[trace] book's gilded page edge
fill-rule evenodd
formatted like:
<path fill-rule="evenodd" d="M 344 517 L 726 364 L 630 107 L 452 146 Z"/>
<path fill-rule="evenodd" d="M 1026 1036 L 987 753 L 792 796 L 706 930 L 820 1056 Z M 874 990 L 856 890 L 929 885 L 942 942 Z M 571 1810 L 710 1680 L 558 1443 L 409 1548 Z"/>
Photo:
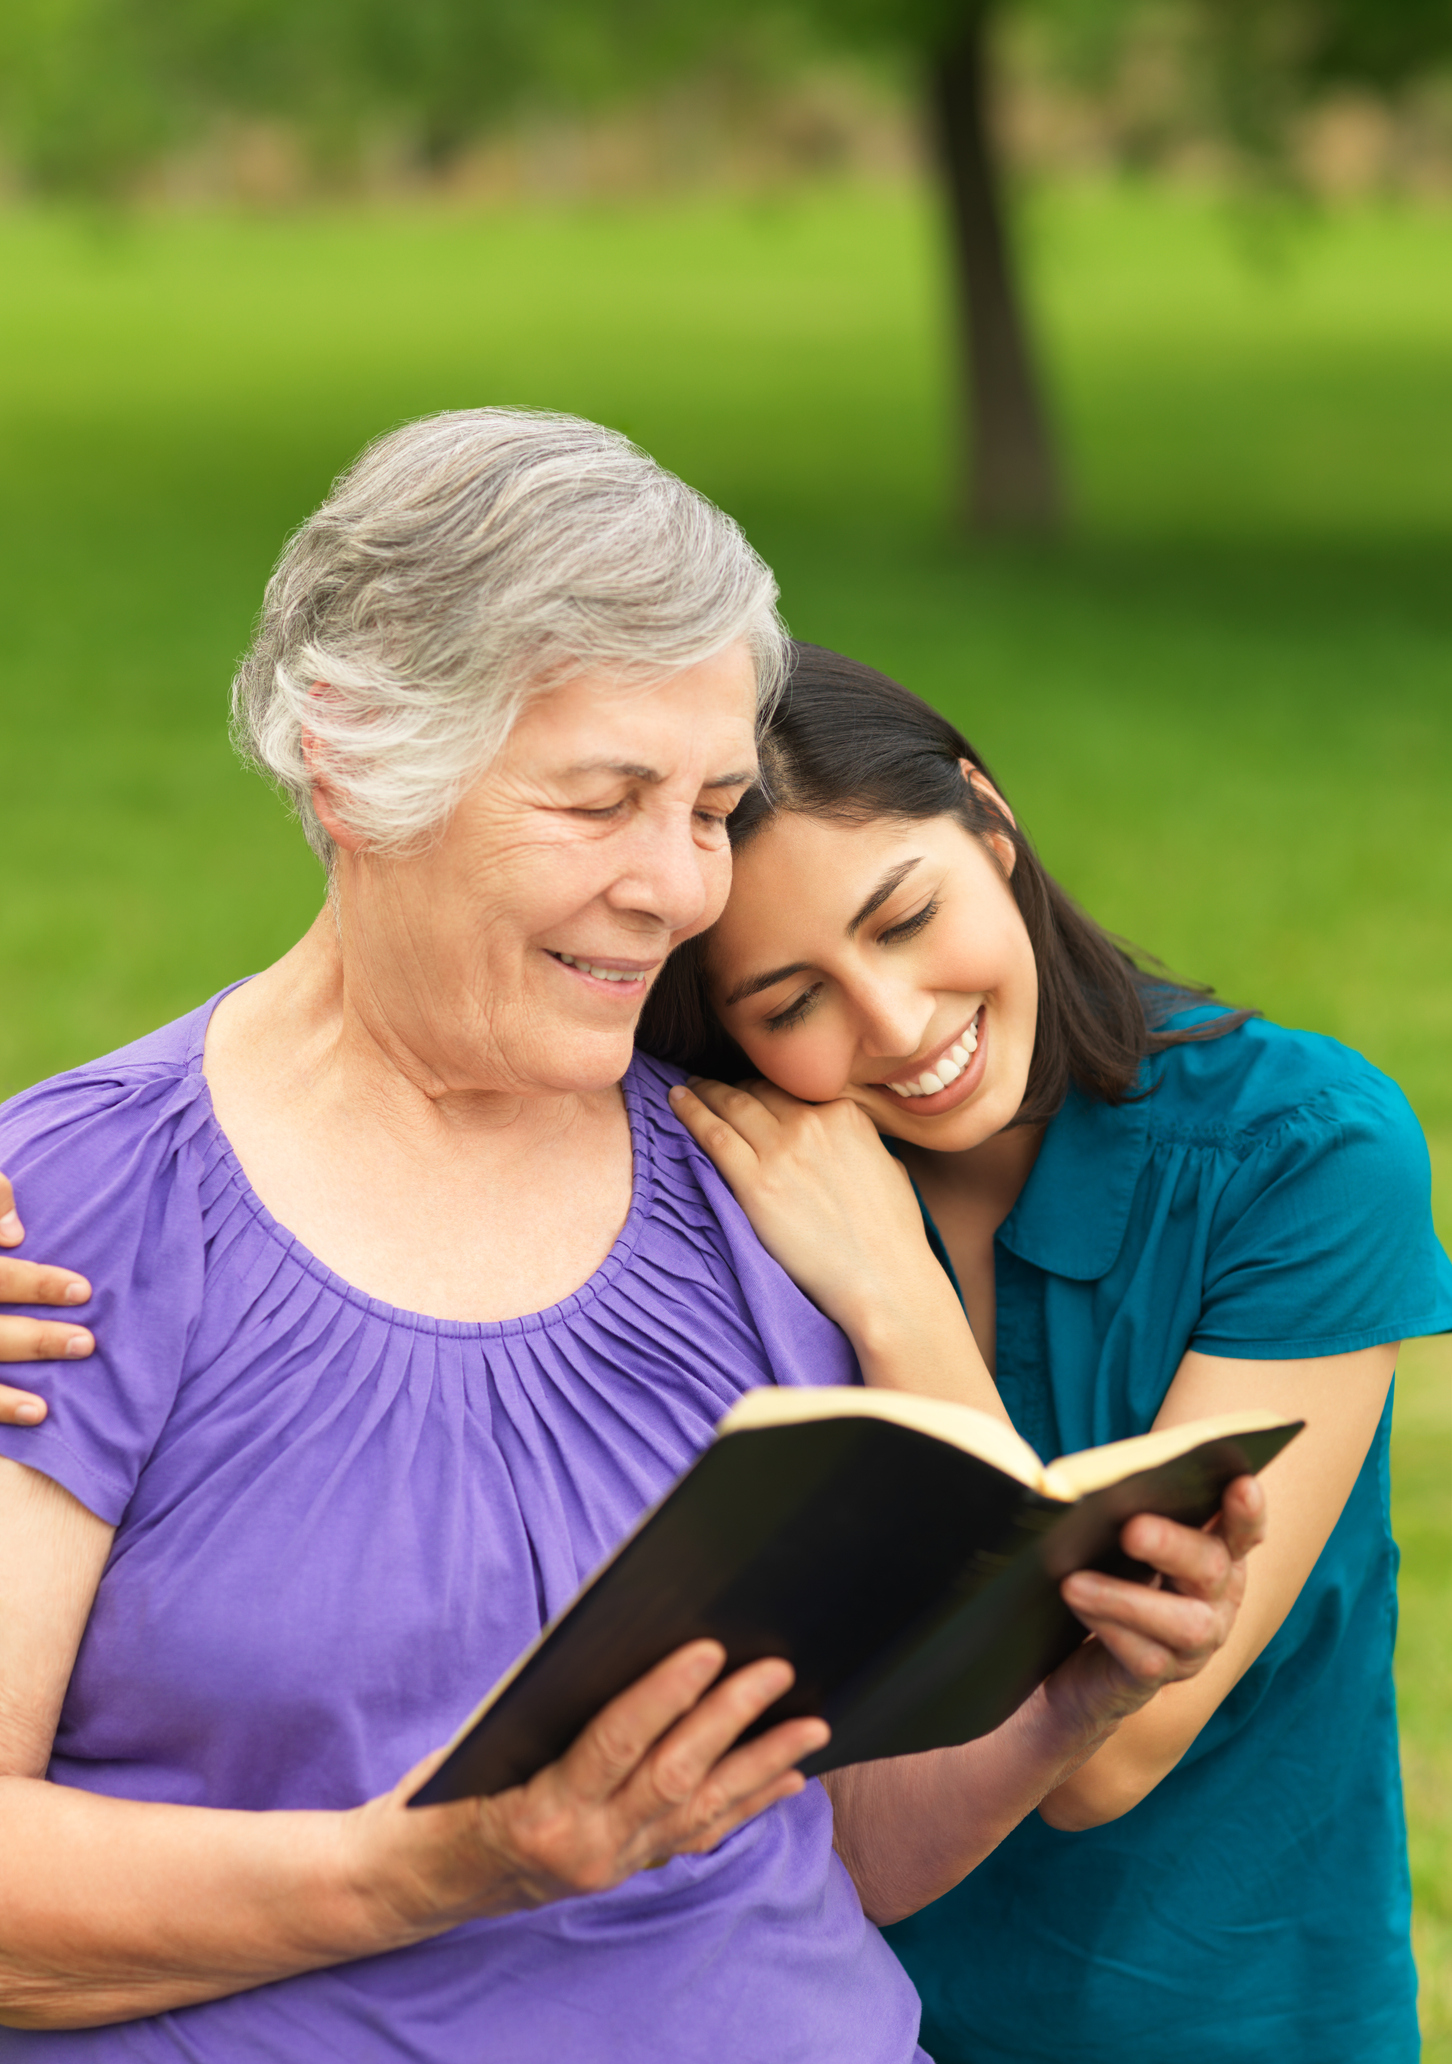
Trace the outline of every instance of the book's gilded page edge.
<path fill-rule="evenodd" d="M 1060 1495 L 1047 1489 L 1041 1458 L 1011 1427 L 971 1407 L 908 1393 L 850 1386 L 766 1386 L 750 1391 L 717 1425 L 718 1436 L 823 1420 L 859 1417 L 891 1422 L 948 1443 L 998 1469 L 1021 1484 L 1044 1495 Z"/>
<path fill-rule="evenodd" d="M 1048 1465 L 1043 1473 L 1052 1495 L 1071 1502 L 1141 1471 L 1158 1467 L 1207 1442 L 1240 1434 L 1278 1429 L 1288 1423 L 1280 1413 L 1248 1409 L 1183 1423 L 1063 1457 Z"/>

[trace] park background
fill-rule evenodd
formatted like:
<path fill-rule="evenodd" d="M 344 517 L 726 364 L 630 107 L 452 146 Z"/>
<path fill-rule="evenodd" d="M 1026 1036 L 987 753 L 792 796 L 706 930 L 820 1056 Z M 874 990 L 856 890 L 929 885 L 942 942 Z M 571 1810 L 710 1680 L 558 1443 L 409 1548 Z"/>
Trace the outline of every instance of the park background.
<path fill-rule="evenodd" d="M 941 705 L 985 754 L 1052 869 L 1103 922 L 1234 1001 L 1346 1040 L 1402 1082 L 1430 1136 L 1441 1235 L 1452 1233 L 1452 116 L 1438 71 L 1287 100 L 1275 128 L 1211 120 L 1173 7 L 1109 48 L 1007 17 L 995 36 L 995 122 L 1026 302 L 1067 483 L 1066 518 L 1052 536 L 964 526 L 952 265 L 911 67 L 900 50 L 769 38 L 751 53 L 682 52 L 641 90 L 577 63 L 553 98 L 535 79 L 438 145 L 377 94 L 322 120 L 305 96 L 195 94 L 188 125 L 136 118 L 119 141 L 79 93 L 85 58 L 45 46 L 45 0 L 35 0 L 32 48 L 0 48 L 0 1094 L 124 1042 L 278 955 L 311 920 L 322 885 L 295 826 L 228 751 L 225 695 L 278 547 L 365 440 L 420 412 L 497 401 L 573 410 L 620 427 L 735 514 L 778 571 L 791 629 L 880 665 Z M 1399 1682 L 1428 2058 L 1452 2060 L 1452 1358 L 1434 1342 L 1407 1349 L 1398 1381 L 1395 1504 L 1405 1564 Z"/>

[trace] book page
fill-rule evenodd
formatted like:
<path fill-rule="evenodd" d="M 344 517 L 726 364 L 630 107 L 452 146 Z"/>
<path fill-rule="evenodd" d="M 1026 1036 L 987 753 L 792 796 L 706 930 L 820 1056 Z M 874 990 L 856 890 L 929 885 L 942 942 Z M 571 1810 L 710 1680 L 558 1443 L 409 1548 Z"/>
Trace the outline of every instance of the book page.
<path fill-rule="evenodd" d="M 1259 1411 L 1241 1411 L 1184 1423 L 1060 1458 L 1045 1468 L 1043 1475 L 1050 1494 L 1069 1502 L 1144 1470 L 1157 1467 L 1208 1441 L 1244 1433 L 1275 1429 L 1286 1423 L 1282 1414 Z"/>
<path fill-rule="evenodd" d="M 749 1392 L 717 1425 L 718 1438 L 741 1431 L 845 1417 L 870 1417 L 895 1423 L 938 1439 L 971 1454 L 1025 1486 L 1050 1496 L 1064 1495 L 1047 1489 L 1043 1465 L 1034 1450 L 1008 1425 L 967 1406 L 904 1392 L 843 1386 L 795 1387 L 767 1385 Z"/>

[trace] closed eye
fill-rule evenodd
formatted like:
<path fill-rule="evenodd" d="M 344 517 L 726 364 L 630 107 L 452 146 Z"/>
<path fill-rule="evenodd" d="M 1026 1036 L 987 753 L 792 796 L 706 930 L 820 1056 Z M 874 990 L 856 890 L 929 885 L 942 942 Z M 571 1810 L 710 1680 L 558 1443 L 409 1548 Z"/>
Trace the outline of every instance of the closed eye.
<path fill-rule="evenodd" d="M 771 1032 L 784 1031 L 799 1023 L 807 1014 L 820 994 L 822 985 L 818 983 L 802 993 L 782 1011 L 764 1020 L 765 1029 Z"/>
<path fill-rule="evenodd" d="M 879 943 L 896 943 L 910 939 L 920 933 L 938 913 L 940 906 L 937 899 L 933 899 L 916 914 L 885 930 L 879 934 Z"/>

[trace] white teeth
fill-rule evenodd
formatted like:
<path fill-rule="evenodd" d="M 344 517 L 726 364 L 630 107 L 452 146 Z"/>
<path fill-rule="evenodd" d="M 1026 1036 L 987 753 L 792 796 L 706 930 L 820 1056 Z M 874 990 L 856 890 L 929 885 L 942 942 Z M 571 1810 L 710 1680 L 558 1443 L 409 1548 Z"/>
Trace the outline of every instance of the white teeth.
<path fill-rule="evenodd" d="M 564 952 L 559 952 L 554 956 L 565 964 L 579 969 L 597 979 L 616 982 L 635 983 L 645 979 L 640 971 L 611 969 L 585 962 Z"/>
<path fill-rule="evenodd" d="M 912 1083 L 891 1082 L 885 1085 L 901 1098 L 933 1095 L 954 1082 L 963 1072 L 976 1050 L 978 1040 L 976 1015 L 962 1036 L 937 1063 L 934 1069 L 926 1071 Z"/>

